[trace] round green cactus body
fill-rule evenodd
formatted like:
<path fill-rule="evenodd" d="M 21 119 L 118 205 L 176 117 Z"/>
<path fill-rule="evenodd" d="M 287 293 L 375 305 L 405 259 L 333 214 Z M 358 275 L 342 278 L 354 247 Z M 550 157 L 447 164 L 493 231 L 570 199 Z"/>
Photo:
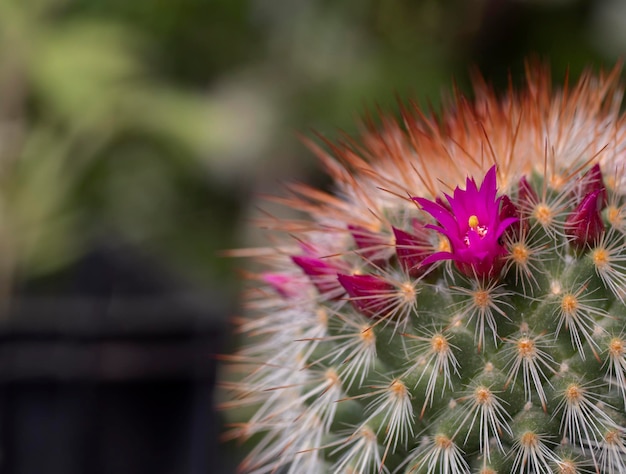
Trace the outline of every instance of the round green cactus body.
<path fill-rule="evenodd" d="M 418 111 L 403 110 L 402 126 L 389 117 L 362 137 L 362 146 L 353 142 L 332 145 L 332 155 L 312 145 L 336 183 L 335 195 L 300 185 L 290 186 L 291 196 L 282 202 L 306 214 L 305 220 L 270 220 L 275 247 L 253 252 L 263 266 L 250 288 L 240 325 L 243 347 L 230 358 L 223 378 L 224 400 L 231 422 L 228 435 L 252 442 L 240 470 L 249 473 L 536 473 L 626 473 L 626 210 L 626 124 L 620 112 L 621 90 L 616 83 L 617 69 L 608 75 L 586 75 L 575 85 L 552 91 L 545 69 L 530 67 L 526 89 L 499 97 L 479 83 L 474 102 L 458 97 L 440 119 L 430 119 Z"/>

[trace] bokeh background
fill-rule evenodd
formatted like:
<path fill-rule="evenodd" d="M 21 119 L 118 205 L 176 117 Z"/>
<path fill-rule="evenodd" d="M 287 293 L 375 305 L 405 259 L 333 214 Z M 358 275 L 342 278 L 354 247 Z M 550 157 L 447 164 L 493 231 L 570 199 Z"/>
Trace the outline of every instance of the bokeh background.
<path fill-rule="evenodd" d="M 522 81 L 524 59 L 532 54 L 551 63 L 556 83 L 568 73 L 575 77 L 586 67 L 611 67 L 626 50 L 626 1 L 609 0 L 0 0 L 0 359 L 0 473 L 199 473 L 232 472 L 237 446 L 216 447 L 220 418 L 211 410 L 216 354 L 237 345 L 227 321 L 237 311 L 238 273 L 246 262 L 224 257 L 222 250 L 254 244 L 263 238 L 246 224 L 259 207 L 258 193 L 276 192 L 282 180 L 301 180 L 329 187 L 311 153 L 299 142 L 298 133 L 313 137 L 314 130 L 332 139 L 342 133 L 357 134 L 359 115 L 379 107 L 392 113 L 397 109 L 397 96 L 438 110 L 443 96 L 454 86 L 469 93 L 469 70 L 476 68 L 497 88 Z"/>

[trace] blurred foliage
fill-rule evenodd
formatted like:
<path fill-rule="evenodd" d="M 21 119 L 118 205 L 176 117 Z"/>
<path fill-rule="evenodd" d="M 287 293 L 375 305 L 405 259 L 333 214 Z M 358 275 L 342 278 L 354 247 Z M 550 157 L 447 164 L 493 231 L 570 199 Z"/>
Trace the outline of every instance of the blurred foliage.
<path fill-rule="evenodd" d="M 210 146 L 209 126 L 212 119 L 210 104 L 199 91 L 182 88 L 154 72 L 146 60 L 153 47 L 149 35 L 120 21 L 79 12 L 80 3 L 67 1 L 8 0 L 0 3 L 0 96 L 1 212 L 2 275 L 7 285 L 16 269 L 25 280 L 52 271 L 70 262 L 97 242 L 138 244 L 174 263 L 196 262 L 195 256 L 185 254 L 189 245 L 181 235 L 194 239 L 194 231 L 204 235 L 204 239 L 195 238 L 197 253 L 206 254 L 208 248 L 214 253 L 229 240 L 215 231 L 211 220 L 223 222 L 232 230 L 233 220 L 219 210 L 224 206 L 234 209 L 238 201 L 214 190 L 204 158 Z M 217 256 L 212 255 L 202 264 L 188 270 L 198 277 L 212 278 L 220 273 Z M 215 202 L 216 213 L 210 212 Z M 209 242 L 216 234 L 217 242 Z"/>
<path fill-rule="evenodd" d="M 236 217 L 243 203 L 256 191 L 276 191 L 276 182 L 287 177 L 323 181 L 313 173 L 317 165 L 295 136 L 314 129 L 331 138 L 358 131 L 358 115 L 377 106 L 392 112 L 397 109 L 396 95 L 438 108 L 443 92 L 456 82 L 461 90 L 469 91 L 468 71 L 475 66 L 497 87 L 506 87 L 510 76 L 516 83 L 522 79 L 524 58 L 533 53 L 552 62 L 555 78 L 561 79 L 569 67 L 574 75 L 587 65 L 612 64 L 626 49 L 626 9 L 619 0 L 181 0 L 1 0 L 0 5 L 0 276 L 7 289 L 16 271 L 25 279 L 57 270 L 99 242 L 139 245 L 184 276 L 206 283 L 228 279 L 233 262 L 220 258 L 217 250 L 257 242 L 258 234 L 245 235 Z"/>

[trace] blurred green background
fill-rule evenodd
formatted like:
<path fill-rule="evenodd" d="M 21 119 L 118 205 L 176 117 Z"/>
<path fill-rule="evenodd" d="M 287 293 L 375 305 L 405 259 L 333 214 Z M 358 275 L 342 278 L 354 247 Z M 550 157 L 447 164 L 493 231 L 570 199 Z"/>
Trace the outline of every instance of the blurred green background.
<path fill-rule="evenodd" d="M 98 243 L 130 245 L 155 258 L 173 273 L 198 285 L 234 291 L 234 268 L 242 263 L 221 257 L 220 250 L 254 243 L 256 236 L 244 223 L 258 202 L 255 193 L 277 190 L 277 183 L 285 179 L 301 179 L 326 185 L 312 156 L 299 141 L 296 133 L 316 130 L 332 138 L 342 131 L 357 132 L 357 117 L 367 109 L 397 110 L 395 95 L 438 108 L 441 96 L 455 83 L 467 92 L 470 67 L 476 66 L 498 87 L 505 87 L 509 71 L 516 83 L 522 76 L 524 58 L 533 53 L 551 62 L 555 79 L 562 79 L 568 66 L 575 76 L 585 65 L 610 67 L 626 48 L 626 3 L 619 0 L 413 0 L 0 0 L 0 284 L 7 293 L 17 279 L 28 280 L 56 274 Z"/>

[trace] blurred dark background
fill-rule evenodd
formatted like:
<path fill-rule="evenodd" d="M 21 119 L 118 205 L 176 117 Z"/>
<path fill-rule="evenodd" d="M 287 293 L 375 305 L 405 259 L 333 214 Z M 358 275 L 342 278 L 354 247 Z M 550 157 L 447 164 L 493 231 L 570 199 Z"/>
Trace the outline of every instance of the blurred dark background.
<path fill-rule="evenodd" d="M 213 410 L 216 355 L 235 346 L 227 319 L 237 312 L 237 271 L 246 263 L 223 257 L 221 250 L 262 243 L 262 235 L 245 224 L 258 205 L 257 193 L 275 191 L 280 180 L 300 179 L 328 186 L 312 156 L 298 140 L 297 133 L 315 130 L 331 138 L 358 130 L 356 118 L 368 109 L 397 110 L 396 95 L 438 109 L 442 94 L 454 85 L 469 93 L 469 70 L 475 66 L 498 88 L 506 87 L 509 75 L 518 84 L 523 76 L 523 60 L 531 53 L 550 62 L 557 82 L 569 71 L 574 77 L 585 67 L 611 67 L 626 49 L 626 2 L 611 0 L 0 0 L 0 473 L 192 474 L 232 472 L 238 448 L 217 446 L 221 417 Z"/>

